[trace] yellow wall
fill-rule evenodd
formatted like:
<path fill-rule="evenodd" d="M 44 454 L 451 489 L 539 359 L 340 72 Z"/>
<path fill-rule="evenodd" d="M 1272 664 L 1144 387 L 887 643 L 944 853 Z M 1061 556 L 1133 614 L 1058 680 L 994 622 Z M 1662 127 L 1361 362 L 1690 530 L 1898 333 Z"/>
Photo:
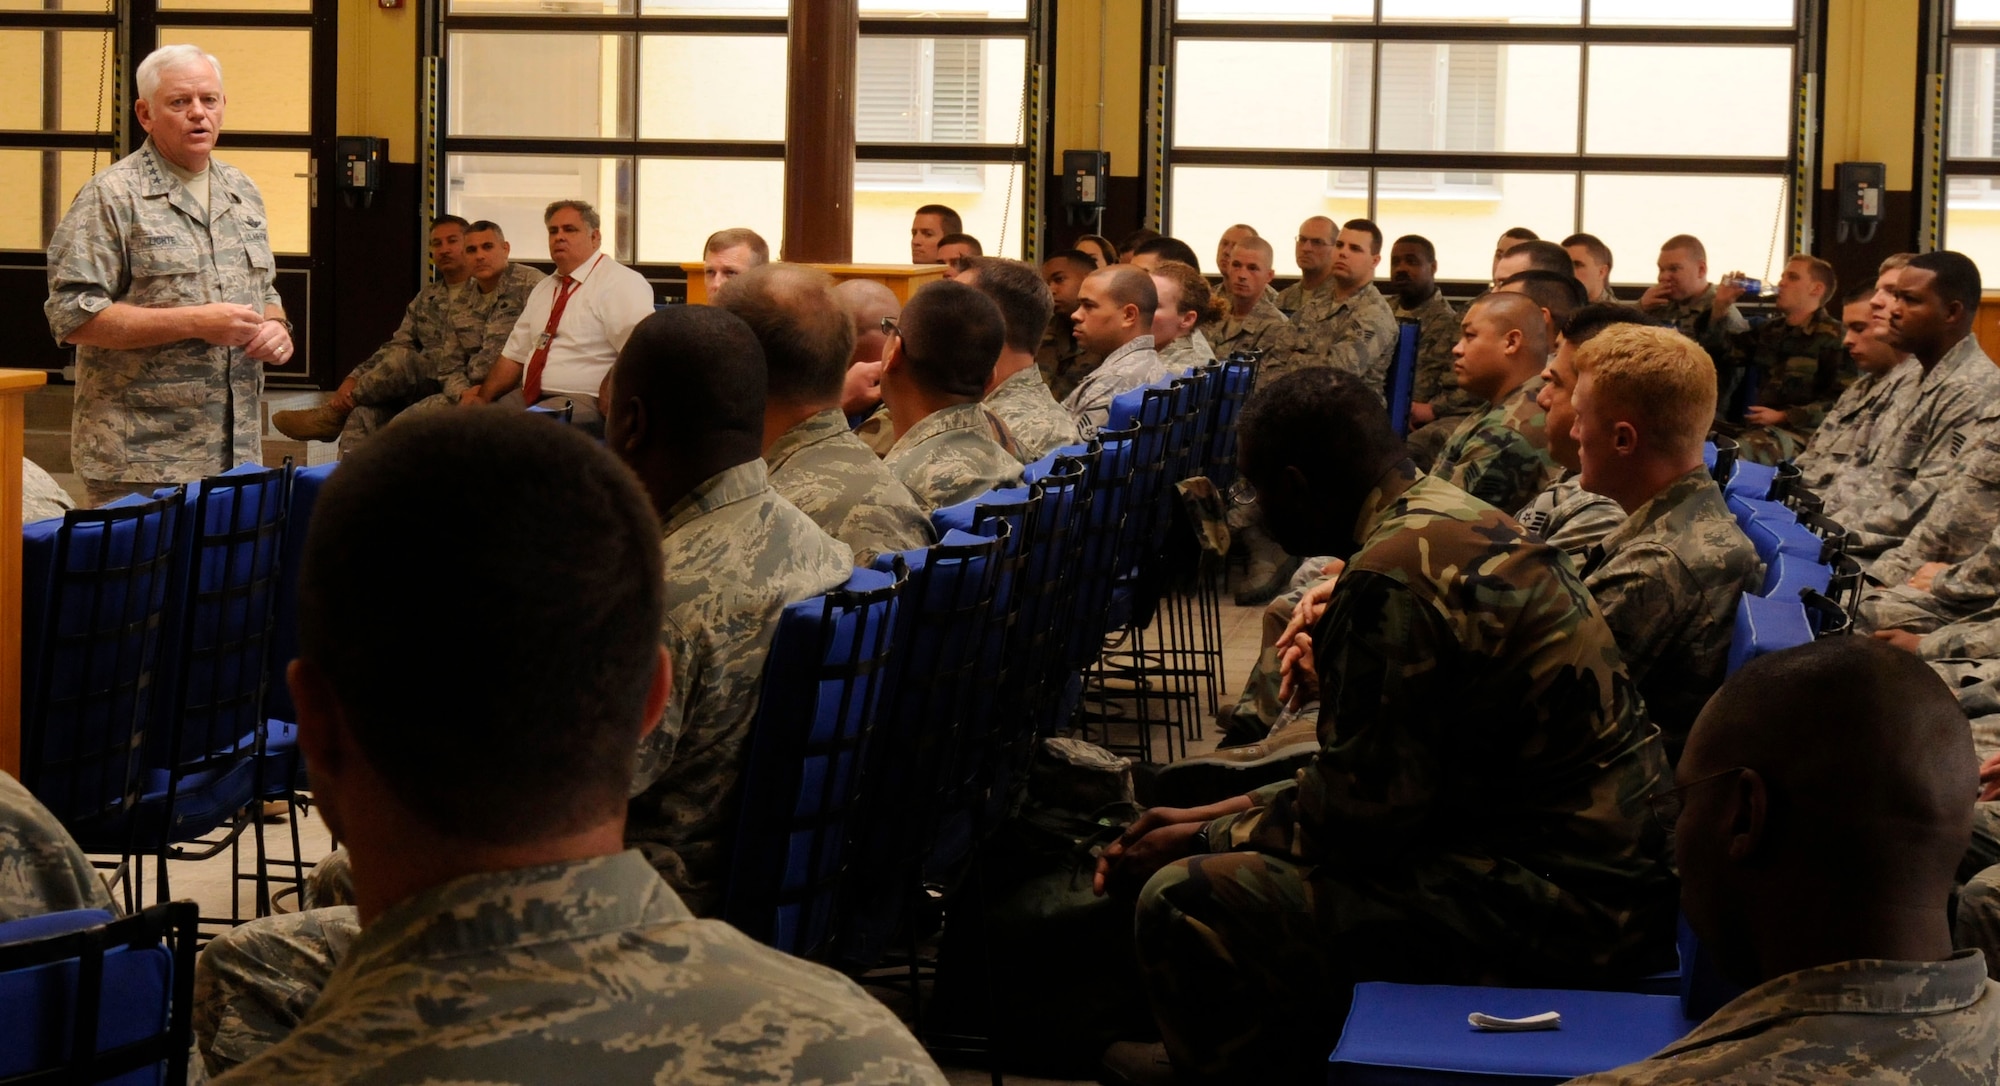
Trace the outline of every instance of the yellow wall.
<path fill-rule="evenodd" d="M 339 23 L 338 131 L 342 134 L 387 137 L 391 162 L 415 163 L 417 155 L 419 85 L 417 79 L 418 24 L 421 17 L 415 0 L 406 0 L 402 7 L 387 10 L 372 0 L 341 0 Z"/>
<path fill-rule="evenodd" d="M 1825 68 L 1822 84 L 1825 89 L 1821 188 L 1832 187 L 1835 163 L 1847 161 L 1877 161 L 1885 163 L 1889 190 L 1910 190 L 1915 166 L 1913 129 L 1918 89 L 1920 19 L 1919 0 L 1830 0 Z"/>
<path fill-rule="evenodd" d="M 1054 151 L 1099 149 L 1099 72 L 1104 72 L 1103 150 L 1109 150 L 1113 175 L 1131 177 L 1140 175 L 1143 116 L 1140 99 L 1144 56 L 1141 0 L 1100 0 L 1096 3 L 1073 1 L 1059 5 L 1055 33 Z"/>

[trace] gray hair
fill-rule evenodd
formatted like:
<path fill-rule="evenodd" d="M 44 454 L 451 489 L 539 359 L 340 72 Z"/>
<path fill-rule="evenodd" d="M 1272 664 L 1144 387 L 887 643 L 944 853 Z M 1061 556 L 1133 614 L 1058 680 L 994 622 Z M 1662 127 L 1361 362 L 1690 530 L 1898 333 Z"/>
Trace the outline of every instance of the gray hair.
<path fill-rule="evenodd" d="M 150 102 L 157 92 L 163 76 L 167 71 L 200 61 L 206 61 L 213 69 L 219 82 L 223 78 L 219 59 L 203 51 L 196 45 L 186 43 L 162 46 L 151 53 L 138 65 L 136 76 L 139 97 Z"/>
<path fill-rule="evenodd" d="M 601 230 L 601 219 L 599 213 L 589 202 L 578 199 L 562 199 L 550 203 L 546 208 L 544 214 L 545 226 L 559 210 L 569 209 L 577 211 L 591 230 Z"/>

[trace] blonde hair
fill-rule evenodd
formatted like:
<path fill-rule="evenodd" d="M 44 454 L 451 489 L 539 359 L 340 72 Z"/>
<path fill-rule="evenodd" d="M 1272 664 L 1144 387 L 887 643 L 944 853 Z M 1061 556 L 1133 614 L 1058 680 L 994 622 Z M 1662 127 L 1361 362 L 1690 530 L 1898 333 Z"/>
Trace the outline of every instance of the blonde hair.
<path fill-rule="evenodd" d="M 1717 380 L 1712 358 L 1701 346 L 1672 329 L 1641 325 L 1617 325 L 1608 328 L 1577 348 L 1573 359 L 1579 380 L 1587 374 L 1593 377 L 1593 397 L 1616 412 L 1669 455 L 1684 456 L 1698 450 L 1711 426 L 1717 402 Z"/>

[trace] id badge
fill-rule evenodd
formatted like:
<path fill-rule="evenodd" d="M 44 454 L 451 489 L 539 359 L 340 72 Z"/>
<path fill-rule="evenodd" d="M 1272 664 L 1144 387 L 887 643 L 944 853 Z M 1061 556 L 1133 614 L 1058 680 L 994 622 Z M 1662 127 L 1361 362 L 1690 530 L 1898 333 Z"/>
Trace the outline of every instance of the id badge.
<path fill-rule="evenodd" d="M 552 334 L 548 332 L 538 334 L 535 345 L 535 349 L 540 350 L 547 350 L 553 338 Z"/>

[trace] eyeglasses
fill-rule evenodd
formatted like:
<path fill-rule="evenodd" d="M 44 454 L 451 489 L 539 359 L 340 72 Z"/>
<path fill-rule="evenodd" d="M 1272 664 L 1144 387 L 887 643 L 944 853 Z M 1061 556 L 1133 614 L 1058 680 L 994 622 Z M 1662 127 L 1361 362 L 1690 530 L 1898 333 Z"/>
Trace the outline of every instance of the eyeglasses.
<path fill-rule="evenodd" d="M 1240 478 L 1232 484 L 1227 493 L 1228 498 L 1231 504 L 1237 506 L 1249 506 L 1255 504 L 1258 499 L 1258 493 L 1255 487 L 1245 479 Z"/>
<path fill-rule="evenodd" d="M 898 319 L 892 316 L 885 316 L 880 318 L 878 326 L 881 333 L 887 336 L 900 336 L 900 331 Z"/>
<path fill-rule="evenodd" d="M 1300 235 L 1295 237 L 1296 243 L 1321 248 L 1330 247 L 1335 243 L 1330 239 L 1322 239 Z"/>
<path fill-rule="evenodd" d="M 1646 802 L 1653 816 L 1666 831 L 1672 833 L 1685 805 L 1685 799 L 1688 792 L 1697 786 L 1748 771 L 1749 767 L 1738 766 L 1716 772 L 1685 784 L 1647 797 Z"/>

